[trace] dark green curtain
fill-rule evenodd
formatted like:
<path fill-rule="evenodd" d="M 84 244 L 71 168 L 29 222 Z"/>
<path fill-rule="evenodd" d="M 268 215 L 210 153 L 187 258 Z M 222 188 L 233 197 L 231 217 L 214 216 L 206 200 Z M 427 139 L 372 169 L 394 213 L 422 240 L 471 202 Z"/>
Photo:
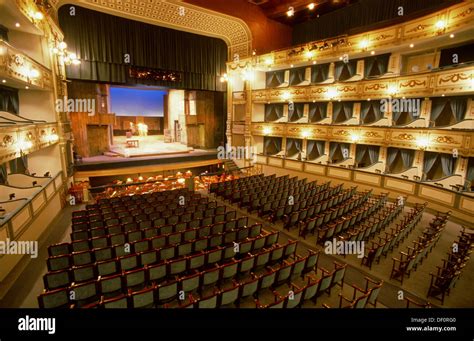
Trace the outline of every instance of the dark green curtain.
<path fill-rule="evenodd" d="M 4 184 L 7 183 L 7 165 L 8 164 L 4 163 L 0 165 L 0 184 Z"/>
<path fill-rule="evenodd" d="M 16 89 L 11 88 L 2 86 L 0 86 L 0 111 L 4 111 L 9 112 L 14 114 L 18 114 L 19 112 L 19 103 L 18 90 Z"/>
<path fill-rule="evenodd" d="M 66 67 L 68 79 L 76 79 L 111 83 L 130 84 L 134 83 L 168 86 L 175 88 L 197 89 L 204 90 L 225 90 L 218 79 L 225 73 L 227 56 L 227 47 L 223 40 L 161 27 L 118 17 L 75 6 L 76 12 L 74 16 L 69 15 L 69 4 L 59 9 L 59 21 L 68 45 L 68 50 L 75 53 L 83 61 L 80 65 Z M 129 66 L 177 72 L 181 75 L 181 80 L 176 82 L 169 81 L 139 80 L 129 77 Z M 126 59 L 129 55 L 129 65 Z"/>
<path fill-rule="evenodd" d="M 387 20 L 395 20 L 399 22 L 408 20 L 407 16 L 414 18 L 450 5 L 460 2 L 460 0 L 361 0 L 351 5 L 335 11 L 322 15 L 318 18 L 313 19 L 294 26 L 292 37 L 293 45 L 301 44 L 330 37 L 335 37 L 344 34 L 350 34 L 350 30 L 356 29 L 360 31 L 368 31 L 364 26 L 373 25 L 378 23 L 388 25 Z M 403 16 L 398 16 L 398 7 L 402 6 L 404 11 Z"/>
<path fill-rule="evenodd" d="M 328 62 L 327 64 L 313 65 L 311 68 L 311 83 L 314 84 L 320 83 L 326 81 L 328 78 L 329 72 L 329 68 L 330 64 Z"/>

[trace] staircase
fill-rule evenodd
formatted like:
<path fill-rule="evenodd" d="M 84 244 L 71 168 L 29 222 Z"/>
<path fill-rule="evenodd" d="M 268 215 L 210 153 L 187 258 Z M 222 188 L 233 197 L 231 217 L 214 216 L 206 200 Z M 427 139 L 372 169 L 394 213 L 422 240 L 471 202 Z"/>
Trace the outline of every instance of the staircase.
<path fill-rule="evenodd" d="M 234 174 L 240 174 L 242 173 L 240 169 L 235 163 L 232 159 L 224 159 L 223 162 L 225 172 L 231 173 Z"/>

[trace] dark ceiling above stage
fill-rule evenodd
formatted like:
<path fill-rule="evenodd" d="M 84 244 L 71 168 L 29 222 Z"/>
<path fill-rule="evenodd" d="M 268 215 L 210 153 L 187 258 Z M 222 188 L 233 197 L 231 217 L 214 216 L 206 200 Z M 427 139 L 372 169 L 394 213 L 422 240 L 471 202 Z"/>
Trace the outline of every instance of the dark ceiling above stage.
<path fill-rule="evenodd" d="M 256 5 L 263 11 L 268 18 L 291 26 L 317 17 L 317 16 L 329 13 L 347 6 L 358 1 L 359 0 L 313 0 L 315 1 L 307 0 L 247 0 L 247 1 Z M 290 17 L 286 14 L 290 7 L 293 7 L 294 11 L 294 15 Z M 314 8 L 310 10 L 308 7 L 310 3 L 314 4 Z"/>

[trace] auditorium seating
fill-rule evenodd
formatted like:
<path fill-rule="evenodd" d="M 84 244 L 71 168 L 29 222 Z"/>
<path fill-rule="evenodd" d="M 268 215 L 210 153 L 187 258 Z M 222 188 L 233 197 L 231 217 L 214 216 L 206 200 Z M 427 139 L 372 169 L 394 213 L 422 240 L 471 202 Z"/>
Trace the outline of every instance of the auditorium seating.
<path fill-rule="evenodd" d="M 411 272 L 416 270 L 418 267 L 431 251 L 438 241 L 450 215 L 450 212 L 444 213 L 438 213 L 433 220 L 417 240 L 413 241 L 413 247 L 408 247 L 407 252 L 400 252 L 400 258 L 393 257 L 393 264 L 390 279 L 398 280 L 402 284 L 405 276 L 409 277 Z"/>
<path fill-rule="evenodd" d="M 410 210 L 410 212 L 406 214 L 394 228 L 390 228 L 389 231 L 385 230 L 384 233 L 378 236 L 378 241 L 371 241 L 371 245 L 366 249 L 364 258 L 362 259 L 361 264 L 371 268 L 374 261 L 378 264 L 382 255 L 385 257 L 396 247 L 405 240 L 409 233 L 413 230 L 420 220 L 426 206 L 426 203 L 422 205 L 416 204 L 414 208 Z"/>
<path fill-rule="evenodd" d="M 452 245 L 448 254 L 447 252 L 448 258 L 442 260 L 442 266 L 437 266 L 437 274 L 430 273 L 431 279 L 430 285 L 427 296 L 436 298 L 440 300 L 442 305 L 444 302 L 445 296 L 449 296 L 450 292 L 454 287 L 458 279 L 459 279 L 472 251 L 474 243 L 474 234 L 468 231 L 464 228 L 460 233 L 457 240 Z"/>

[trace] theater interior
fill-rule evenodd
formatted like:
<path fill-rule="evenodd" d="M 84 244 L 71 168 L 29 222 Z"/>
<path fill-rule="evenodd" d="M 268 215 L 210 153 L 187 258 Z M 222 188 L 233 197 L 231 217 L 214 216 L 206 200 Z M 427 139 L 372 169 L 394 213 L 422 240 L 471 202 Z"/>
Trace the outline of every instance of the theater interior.
<path fill-rule="evenodd" d="M 474 261 L 470 260 L 474 242 L 474 2 L 455 0 L 69 0 L 0 0 L 0 308 L 132 309 L 137 308 L 305 308 L 327 310 L 343 308 L 474 308 Z"/>

